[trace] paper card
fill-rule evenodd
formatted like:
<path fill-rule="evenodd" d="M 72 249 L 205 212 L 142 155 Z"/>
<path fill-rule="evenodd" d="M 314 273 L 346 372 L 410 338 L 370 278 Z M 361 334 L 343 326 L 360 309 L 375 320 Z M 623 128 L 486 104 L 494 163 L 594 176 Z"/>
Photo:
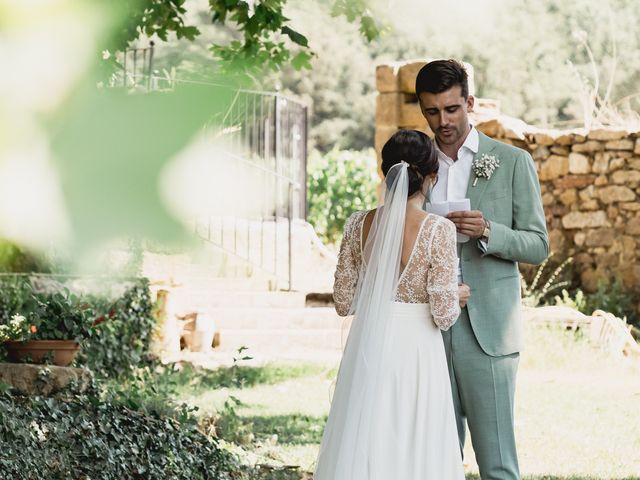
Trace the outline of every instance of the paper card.
<path fill-rule="evenodd" d="M 470 199 L 466 198 L 465 199 L 442 202 L 427 203 L 425 206 L 425 210 L 430 213 L 442 216 L 446 216 L 448 213 L 458 211 L 470 211 L 471 208 L 470 203 Z M 457 233 L 457 243 L 464 243 L 470 240 L 469 236 Z"/>
<path fill-rule="evenodd" d="M 441 216 L 446 216 L 449 212 L 449 202 L 436 202 L 432 203 L 427 203 L 424 207 L 427 212 Z"/>

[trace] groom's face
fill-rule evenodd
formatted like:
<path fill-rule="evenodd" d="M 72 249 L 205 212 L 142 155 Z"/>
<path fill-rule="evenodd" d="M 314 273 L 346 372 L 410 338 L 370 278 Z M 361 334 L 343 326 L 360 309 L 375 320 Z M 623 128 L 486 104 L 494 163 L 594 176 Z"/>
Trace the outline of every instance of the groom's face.
<path fill-rule="evenodd" d="M 419 97 L 422 113 L 436 137 L 439 143 L 443 145 L 454 145 L 464 140 L 465 137 L 469 130 L 469 126 L 468 113 L 472 111 L 474 101 L 473 96 L 469 95 L 466 99 L 462 96 L 462 90 L 460 86 L 454 86 L 450 89 L 440 93 L 436 93 L 422 92 Z"/>

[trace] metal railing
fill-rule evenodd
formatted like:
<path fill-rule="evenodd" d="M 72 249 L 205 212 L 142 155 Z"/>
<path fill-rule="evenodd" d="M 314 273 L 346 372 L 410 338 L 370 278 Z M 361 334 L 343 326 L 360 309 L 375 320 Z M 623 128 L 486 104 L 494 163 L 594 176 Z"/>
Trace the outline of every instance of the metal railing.
<path fill-rule="evenodd" d="M 225 131 L 226 144 L 232 153 L 236 168 L 243 169 L 249 175 L 260 176 L 259 214 L 252 218 L 227 217 L 226 219 L 213 217 L 196 222 L 196 231 L 199 236 L 222 251 L 244 261 L 272 277 L 276 282 L 276 289 L 285 281 L 287 289 L 292 290 L 293 223 L 297 220 L 305 220 L 307 212 L 306 193 L 307 119 L 307 107 L 299 102 L 277 93 L 240 90 L 235 93 L 234 99 L 220 127 Z"/>
<path fill-rule="evenodd" d="M 234 168 L 244 169 L 260 177 L 261 198 L 258 215 L 250 218 L 237 217 L 196 219 L 194 229 L 198 236 L 218 250 L 262 271 L 275 280 L 277 289 L 284 281 L 289 291 L 292 287 L 293 224 L 297 219 L 306 220 L 307 213 L 306 168 L 307 151 L 308 107 L 302 103 L 280 93 L 248 90 L 235 90 L 231 104 L 224 115 L 221 124 L 215 127 L 222 129 L 227 145 L 235 162 Z M 112 86 L 147 91 L 172 88 L 181 83 L 205 83 L 176 79 L 174 75 L 159 76 L 154 70 L 154 45 L 152 41 L 148 47 L 131 49 L 122 54 L 123 71 L 112 79 Z"/>

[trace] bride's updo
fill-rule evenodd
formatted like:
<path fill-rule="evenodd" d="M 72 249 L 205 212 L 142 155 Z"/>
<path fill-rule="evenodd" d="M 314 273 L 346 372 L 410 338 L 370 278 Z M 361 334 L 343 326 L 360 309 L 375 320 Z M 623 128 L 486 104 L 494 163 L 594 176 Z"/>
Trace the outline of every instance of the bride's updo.
<path fill-rule="evenodd" d="M 387 141 L 382 149 L 382 162 L 381 169 L 386 178 L 387 174 L 391 167 L 399 163 L 403 160 L 409 164 L 408 173 L 409 186 L 408 187 L 408 197 L 421 190 L 424 180 L 427 176 L 437 173 L 439 165 L 435 146 L 430 138 L 425 134 L 416 130 L 399 130 Z"/>

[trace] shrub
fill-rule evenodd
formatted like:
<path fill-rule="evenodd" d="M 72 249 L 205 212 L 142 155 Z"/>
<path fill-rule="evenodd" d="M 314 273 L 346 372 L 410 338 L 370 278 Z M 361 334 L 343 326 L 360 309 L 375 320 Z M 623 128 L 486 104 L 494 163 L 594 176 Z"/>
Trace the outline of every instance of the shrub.
<path fill-rule="evenodd" d="M 0 282 L 0 324 L 9 326 L 14 315 L 22 315 L 37 327 L 37 332 L 30 337 L 34 339 L 78 339 L 83 346 L 75 361 L 75 366 L 85 366 L 93 370 L 97 375 L 113 377 L 131 372 L 135 367 L 150 363 L 149 347 L 156 324 L 153 314 L 153 307 L 147 279 L 132 279 L 120 281 L 120 293 L 115 296 L 90 294 L 72 293 L 68 287 L 51 277 L 24 276 L 4 276 Z M 74 285 L 78 290 L 82 290 L 82 286 Z M 95 328 L 90 328 L 94 323 L 99 325 Z"/>
<path fill-rule="evenodd" d="M 87 394 L 48 398 L 13 396 L 5 392 L 0 393 L 0 478 L 23 479 L 94 479 L 98 480 L 125 479 L 210 479 L 223 480 L 236 478 L 236 460 L 220 446 L 217 440 L 206 436 L 198 430 L 195 418 L 187 406 L 176 407 L 166 416 L 152 409 L 142 410 L 133 402 L 113 402 L 93 390 Z"/>
<path fill-rule="evenodd" d="M 324 242 L 335 243 L 340 239 L 345 221 L 355 211 L 373 208 L 377 203 L 377 197 L 376 188 L 380 181 L 377 172 L 376 156 L 373 149 L 362 151 L 346 151 L 332 150 L 324 156 L 315 151 L 310 154 L 308 172 L 308 194 L 309 210 L 308 219 Z"/>
<path fill-rule="evenodd" d="M 149 353 L 149 349 L 156 323 L 153 313 L 153 306 L 147 278 L 142 278 L 131 282 L 122 295 L 114 300 L 102 297 L 95 297 L 87 299 L 98 316 L 98 321 L 104 319 L 101 325 L 91 331 L 78 356 L 78 364 L 87 366 L 99 375 L 108 376 L 118 376 L 130 372 L 133 368 L 147 364 L 152 361 Z"/>
<path fill-rule="evenodd" d="M 640 321 L 635 307 L 640 299 L 638 293 L 634 290 L 626 289 L 620 279 L 616 278 L 613 282 L 599 280 L 596 292 L 588 295 L 586 300 L 585 313 L 589 315 L 596 310 L 601 310 L 613 314 L 617 317 L 625 320 L 631 324 L 638 325 Z"/>

